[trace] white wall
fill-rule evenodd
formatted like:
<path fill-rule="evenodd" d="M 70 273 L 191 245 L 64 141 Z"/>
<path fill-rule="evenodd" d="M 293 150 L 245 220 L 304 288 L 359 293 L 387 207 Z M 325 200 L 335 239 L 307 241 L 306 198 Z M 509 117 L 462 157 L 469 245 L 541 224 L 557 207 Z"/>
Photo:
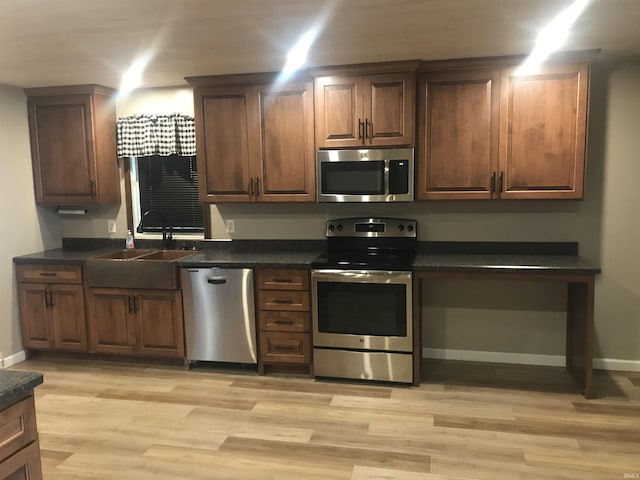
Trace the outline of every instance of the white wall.
<path fill-rule="evenodd" d="M 3 173 L 0 177 L 0 195 L 2 234 L 0 238 L 0 261 L 3 266 L 0 277 L 0 360 L 22 351 L 16 283 L 12 257 L 59 246 L 62 232 L 59 219 L 51 207 L 35 207 L 28 128 L 26 98 L 21 89 L 0 85 L 0 145 L 2 145 L 2 163 Z"/>

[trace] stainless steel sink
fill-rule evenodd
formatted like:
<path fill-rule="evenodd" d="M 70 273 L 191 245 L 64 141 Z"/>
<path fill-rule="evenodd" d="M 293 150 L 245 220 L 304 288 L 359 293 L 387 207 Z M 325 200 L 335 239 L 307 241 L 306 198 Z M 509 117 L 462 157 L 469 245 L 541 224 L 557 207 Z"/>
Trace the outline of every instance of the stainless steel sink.
<path fill-rule="evenodd" d="M 193 251 L 173 250 L 131 249 L 133 250 L 120 250 L 101 255 L 85 260 L 85 279 L 89 287 L 152 289 L 180 289 L 179 276 L 179 270 L 175 260 L 195 253 Z"/>

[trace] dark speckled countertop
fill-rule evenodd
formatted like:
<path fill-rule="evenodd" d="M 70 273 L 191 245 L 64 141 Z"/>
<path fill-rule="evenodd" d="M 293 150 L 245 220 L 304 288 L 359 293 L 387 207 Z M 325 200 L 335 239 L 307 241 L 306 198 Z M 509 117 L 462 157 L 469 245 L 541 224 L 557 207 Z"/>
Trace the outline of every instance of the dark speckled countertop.
<path fill-rule="evenodd" d="M 413 264 L 414 270 L 429 271 L 468 272 L 476 272 L 489 273 L 493 272 L 514 273 L 532 273 L 536 272 L 545 273 L 578 274 L 593 274 L 600 273 L 600 269 L 592 265 L 584 259 L 578 256 L 550 255 L 494 255 L 472 254 L 433 254 L 417 253 Z"/>
<path fill-rule="evenodd" d="M 500 242 L 487 243 L 475 242 L 421 242 L 413 264 L 414 271 L 473 272 L 510 272 L 578 274 L 600 274 L 600 269 L 578 255 L 578 243 L 534 243 Z M 236 240 L 232 242 L 200 242 L 192 255 L 177 260 L 177 266 L 184 268 L 198 268 L 219 266 L 223 268 L 288 267 L 308 268 L 316 257 L 325 249 L 325 241 Z M 97 242 L 94 249 L 55 249 L 13 258 L 16 264 L 51 263 L 82 263 L 87 259 L 101 254 L 118 250 L 121 242 Z M 154 245 L 135 245 L 140 248 L 153 248 Z"/>
<path fill-rule="evenodd" d="M 17 371 L 0 369 L 0 410 L 28 395 L 35 387 L 43 383 L 43 377 L 42 373 Z"/>

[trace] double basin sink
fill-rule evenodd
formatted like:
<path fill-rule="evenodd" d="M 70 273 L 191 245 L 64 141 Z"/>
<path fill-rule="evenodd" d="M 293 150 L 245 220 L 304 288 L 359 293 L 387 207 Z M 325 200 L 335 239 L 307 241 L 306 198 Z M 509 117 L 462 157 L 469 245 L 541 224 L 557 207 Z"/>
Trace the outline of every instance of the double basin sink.
<path fill-rule="evenodd" d="M 141 249 L 131 249 L 129 250 L 120 250 L 96 256 L 85 260 L 85 279 L 88 286 L 93 287 L 151 289 L 180 289 L 179 271 L 176 261 L 195 252 L 187 250 L 163 250 Z"/>

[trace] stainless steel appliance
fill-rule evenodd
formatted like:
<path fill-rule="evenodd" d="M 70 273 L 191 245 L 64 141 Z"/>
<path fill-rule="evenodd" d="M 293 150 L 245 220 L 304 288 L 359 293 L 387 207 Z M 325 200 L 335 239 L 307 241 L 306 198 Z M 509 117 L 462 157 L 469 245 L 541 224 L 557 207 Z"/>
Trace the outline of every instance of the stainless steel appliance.
<path fill-rule="evenodd" d="M 183 293 L 184 315 L 187 359 L 191 362 L 196 361 L 207 361 L 257 364 L 253 272 L 249 269 L 193 268 L 182 268 L 181 275 Z"/>
<path fill-rule="evenodd" d="M 412 220 L 381 218 L 354 218 L 327 221 L 327 250 L 312 263 L 312 313 L 314 356 L 314 375 L 318 377 L 332 377 L 409 383 L 413 382 L 412 272 L 411 267 L 417 244 L 417 223 Z"/>
<path fill-rule="evenodd" d="M 317 152 L 316 157 L 317 201 L 322 202 L 389 202 L 412 201 L 414 197 L 413 193 L 414 173 L 414 148 L 396 148 L 389 149 L 335 150 L 325 150 Z"/>

